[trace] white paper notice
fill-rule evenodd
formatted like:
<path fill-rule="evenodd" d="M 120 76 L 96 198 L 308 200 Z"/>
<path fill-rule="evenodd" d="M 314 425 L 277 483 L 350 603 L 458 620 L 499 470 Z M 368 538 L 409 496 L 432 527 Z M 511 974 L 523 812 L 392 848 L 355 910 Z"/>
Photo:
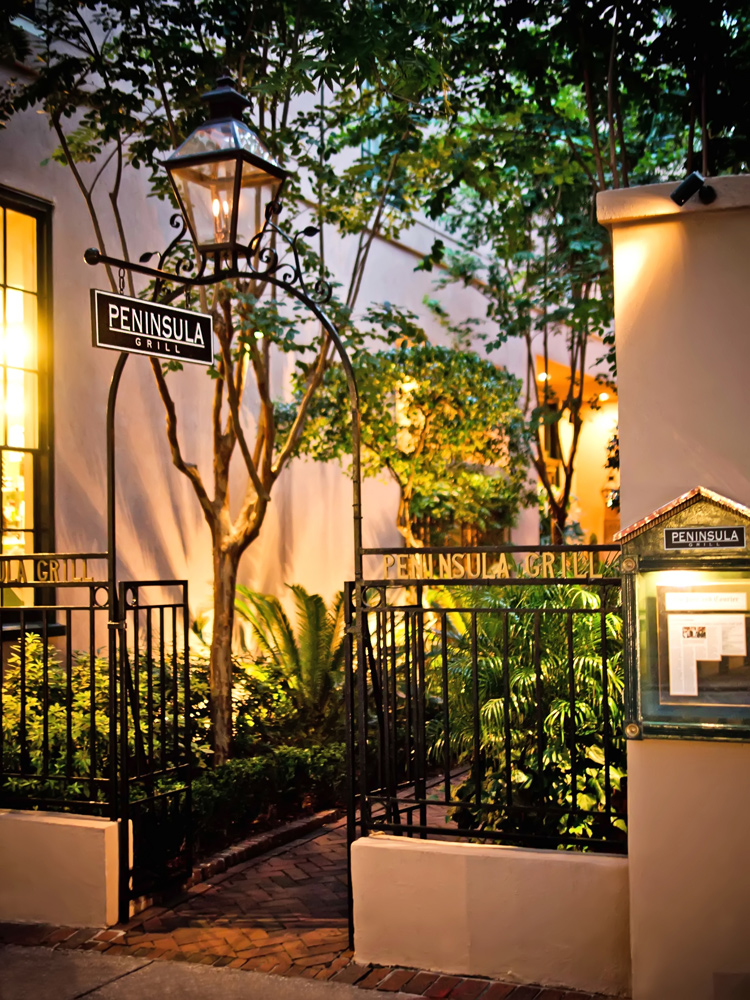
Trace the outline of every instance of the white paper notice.
<path fill-rule="evenodd" d="M 728 614 L 669 614 L 668 619 L 668 632 L 670 695 L 693 696 L 698 695 L 698 678 L 697 661 L 719 661 L 724 656 L 747 656 L 745 616 Z"/>
<path fill-rule="evenodd" d="M 718 611 L 747 611 L 747 592 L 706 592 L 680 591 L 668 591 L 665 595 L 665 607 L 667 611 L 703 612 Z"/>
<path fill-rule="evenodd" d="M 699 661 L 721 660 L 722 638 L 721 624 L 706 621 L 711 616 L 699 615 L 669 615 L 668 622 L 669 669 L 670 694 L 680 696 L 696 696 L 698 692 L 698 680 L 697 665 Z"/>

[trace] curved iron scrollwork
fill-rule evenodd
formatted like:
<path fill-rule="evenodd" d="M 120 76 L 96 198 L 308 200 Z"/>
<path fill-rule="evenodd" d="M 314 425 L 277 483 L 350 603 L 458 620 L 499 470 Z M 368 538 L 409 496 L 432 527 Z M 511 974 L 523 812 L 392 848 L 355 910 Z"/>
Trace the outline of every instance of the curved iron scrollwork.
<path fill-rule="evenodd" d="M 156 251 L 146 252 L 140 256 L 138 265 L 124 264 L 126 268 L 156 278 L 154 297 L 158 298 L 164 284 L 171 282 L 192 286 L 212 284 L 222 280 L 243 279 L 261 280 L 272 277 L 283 286 L 300 288 L 314 304 L 324 305 L 330 301 L 333 289 L 329 281 L 321 275 L 310 281 L 305 275 L 300 244 L 302 240 L 316 236 L 319 232 L 318 227 L 308 225 L 291 237 L 275 223 L 275 219 L 282 210 L 282 202 L 275 200 L 268 203 L 265 210 L 265 224 L 246 247 L 241 247 L 232 255 L 219 251 L 202 254 L 194 250 L 192 240 L 186 239 L 187 225 L 181 213 L 172 214 L 169 225 L 178 231 L 167 247 L 158 257 L 158 268 L 144 266 L 157 255 Z M 88 263 L 109 262 L 115 260 L 90 249 L 86 258 Z M 212 268 L 207 271 L 210 260 Z"/>
<path fill-rule="evenodd" d="M 274 275 L 283 285 L 292 286 L 298 285 L 311 300 L 321 305 L 325 304 L 330 300 L 332 293 L 332 286 L 322 275 L 317 278 L 311 288 L 308 284 L 300 258 L 300 249 L 299 244 L 302 239 L 315 237 L 320 230 L 314 226 L 307 226 L 291 237 L 275 224 L 274 217 L 279 215 L 282 209 L 281 202 L 273 201 L 266 206 L 264 227 L 251 241 L 246 252 L 249 276 L 260 279 Z M 278 239 L 286 249 L 291 250 L 292 260 L 280 255 L 275 243 Z M 261 266 L 255 263 L 256 259 Z"/>

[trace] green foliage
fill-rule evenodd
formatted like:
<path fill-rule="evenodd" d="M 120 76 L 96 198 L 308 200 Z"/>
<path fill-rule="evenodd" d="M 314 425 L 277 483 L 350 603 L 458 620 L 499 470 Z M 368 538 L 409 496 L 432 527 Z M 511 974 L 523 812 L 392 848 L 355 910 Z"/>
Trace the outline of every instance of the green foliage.
<path fill-rule="evenodd" d="M 4 771 L 40 775 L 45 769 L 49 775 L 68 777 L 68 782 L 50 781 L 43 784 L 24 778 L 7 777 L 4 783 L 6 795 L 57 797 L 64 790 L 64 797 L 70 800 L 86 798 L 102 799 L 101 788 L 92 787 L 87 779 L 107 776 L 110 760 L 108 737 L 108 714 L 109 682 L 107 662 L 97 657 L 92 666 L 88 654 L 76 653 L 72 656 L 69 672 L 54 645 L 45 646 L 40 636 L 28 632 L 23 649 L 19 642 L 12 646 L 3 671 L 2 700 L 2 721 L 3 729 L 2 762 Z M 22 726 L 25 734 L 25 754 L 22 739 Z M 45 733 L 45 703 L 48 709 Z"/>
<path fill-rule="evenodd" d="M 409 545 L 419 544 L 413 536 L 414 520 L 427 517 L 447 523 L 469 523 L 482 529 L 507 527 L 513 524 L 520 506 L 529 502 L 527 437 L 519 402 L 520 380 L 470 351 L 430 345 L 414 316 L 388 304 L 387 310 L 370 313 L 370 319 L 398 337 L 399 347 L 357 355 L 355 367 L 360 393 L 364 473 L 372 475 L 387 472 L 400 487 L 400 504 L 397 525 Z M 300 451 L 318 460 L 341 459 L 352 451 L 351 419 L 343 370 L 332 369 L 311 408 L 307 428 L 300 442 Z"/>
<path fill-rule="evenodd" d="M 314 811 L 342 804 L 345 791 L 345 747 L 338 742 L 324 746 L 304 747 L 280 746 L 262 755 L 247 759 L 237 758 L 201 775 L 194 781 L 192 791 L 197 850 L 202 853 L 218 849 L 246 833 L 255 822 L 270 824 L 306 811 Z"/>
<path fill-rule="evenodd" d="M 282 674 L 273 664 L 260 662 L 246 655 L 234 655 L 233 662 L 232 708 L 233 712 L 233 751 L 238 757 L 251 756 L 269 747 L 293 742 L 300 736 L 296 709 Z M 211 722 L 208 647 L 191 650 L 191 685 L 193 752 L 196 763 L 205 767 L 210 761 L 210 734 Z"/>
<path fill-rule="evenodd" d="M 237 615 L 250 624 L 263 661 L 282 681 L 294 711 L 294 723 L 299 739 L 325 742 L 340 734 L 343 726 L 343 680 L 344 646 L 343 595 L 339 592 L 328 610 L 320 595 L 310 594 L 300 585 L 292 585 L 297 627 L 293 627 L 278 598 L 252 591 L 242 586 L 238 586 L 235 607 Z"/>
<path fill-rule="evenodd" d="M 488 829 L 550 837 L 552 843 L 563 834 L 586 838 L 606 836 L 604 774 L 604 684 L 605 674 L 612 746 L 608 767 L 614 803 L 624 813 L 625 745 L 621 734 L 623 706 L 622 620 L 618 611 L 606 611 L 602 636 L 601 594 L 583 586 L 543 586 L 463 589 L 455 593 L 456 602 L 463 608 L 491 609 L 476 615 L 477 635 L 481 785 L 482 805 L 476 804 L 476 783 L 473 770 L 455 792 L 466 804 L 455 809 L 452 817 L 463 829 Z M 453 610 L 447 616 L 449 657 L 448 703 L 450 714 L 449 750 L 455 765 L 475 766 L 471 618 L 470 612 Z M 428 724 L 430 753 L 435 760 L 443 761 L 446 737 L 440 712 Z M 442 698 L 441 660 L 435 652 L 428 674 L 428 690 Z M 524 810 L 507 812 L 506 725 L 510 736 L 510 783 L 514 804 Z M 570 617 L 573 645 L 574 715 L 571 704 L 567 609 L 575 609 Z M 508 714 L 505 708 L 505 616 L 491 612 L 508 608 Z M 540 645 L 538 684 L 534 650 L 536 627 Z M 538 726 L 544 731 L 541 761 L 538 756 Z M 616 819 L 615 826 L 624 833 L 624 822 Z M 574 754 L 576 785 L 573 802 Z M 584 815 L 572 815 L 572 808 L 581 810 Z"/>
<path fill-rule="evenodd" d="M 45 759 L 44 710 L 47 706 L 46 772 L 71 778 L 64 786 L 67 800 L 90 796 L 90 778 L 105 779 L 109 773 L 109 673 L 107 659 L 96 656 L 92 664 L 88 651 L 73 652 L 69 672 L 55 646 L 48 644 L 46 666 L 43 640 L 31 632 L 26 635 L 24 664 L 19 643 L 12 647 L 3 672 L 3 770 L 41 775 Z M 269 747 L 292 742 L 300 738 L 300 719 L 284 675 L 272 664 L 257 663 L 247 657 L 235 657 L 233 697 L 236 753 L 243 755 L 258 753 Z M 210 712 L 207 649 L 191 653 L 191 723 L 193 760 L 196 766 L 205 767 L 210 760 Z M 154 717 L 154 752 L 158 759 L 163 743 L 170 755 L 175 736 L 173 712 L 168 710 L 164 718 Z M 7 778 L 6 789 L 20 793 L 33 790 L 44 797 L 60 792 L 61 783 L 49 782 L 42 789 L 36 780 Z M 146 721 L 142 717 L 140 738 L 136 734 L 130 716 L 128 740 L 131 755 L 144 752 Z M 154 661 L 150 684 L 157 713 L 161 695 L 160 664 Z M 141 659 L 139 678 L 142 700 L 147 686 L 146 663 Z M 167 701 L 171 705 L 172 652 L 166 651 L 169 668 Z M 26 755 L 21 760 L 21 716 L 25 719 Z M 184 720 L 181 711 L 178 720 L 178 737 L 182 737 Z M 179 673 L 183 665 L 179 657 L 176 667 Z M 22 687 L 26 710 L 22 713 Z M 97 788 L 94 798 L 101 797 Z"/>

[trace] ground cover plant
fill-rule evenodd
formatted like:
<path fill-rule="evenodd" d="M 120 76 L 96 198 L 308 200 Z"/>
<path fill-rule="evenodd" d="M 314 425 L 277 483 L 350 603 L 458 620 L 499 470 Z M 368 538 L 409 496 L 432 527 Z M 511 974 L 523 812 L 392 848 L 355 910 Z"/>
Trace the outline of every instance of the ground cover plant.
<path fill-rule="evenodd" d="M 254 829 L 269 827 L 290 818 L 341 805 L 345 800 L 345 748 L 343 742 L 304 747 L 280 745 L 248 759 L 236 757 L 212 771 L 202 772 L 193 783 L 192 796 L 194 815 L 195 847 L 200 854 L 219 849 Z"/>

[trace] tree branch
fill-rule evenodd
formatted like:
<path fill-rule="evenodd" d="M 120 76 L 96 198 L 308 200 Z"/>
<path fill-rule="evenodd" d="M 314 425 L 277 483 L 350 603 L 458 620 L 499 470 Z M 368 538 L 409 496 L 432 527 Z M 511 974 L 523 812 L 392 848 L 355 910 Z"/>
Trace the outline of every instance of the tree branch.
<path fill-rule="evenodd" d="M 240 411 L 236 385 L 234 381 L 230 348 L 230 336 L 228 332 L 231 328 L 231 299 L 228 297 L 223 299 L 221 304 L 224 315 L 224 334 L 218 336 L 224 364 L 227 397 L 232 417 L 235 435 L 249 475 L 257 495 L 265 500 L 269 499 L 268 493 L 261 482 L 247 443 L 240 421 Z"/>
<path fill-rule="evenodd" d="M 199 472 L 196 466 L 185 462 L 182 455 L 177 436 L 177 419 L 176 410 L 158 359 L 152 357 L 150 361 L 160 395 L 166 411 L 167 436 L 170 447 L 173 465 L 190 480 L 210 528 L 214 531 L 217 519 L 214 507 L 205 489 Z"/>

